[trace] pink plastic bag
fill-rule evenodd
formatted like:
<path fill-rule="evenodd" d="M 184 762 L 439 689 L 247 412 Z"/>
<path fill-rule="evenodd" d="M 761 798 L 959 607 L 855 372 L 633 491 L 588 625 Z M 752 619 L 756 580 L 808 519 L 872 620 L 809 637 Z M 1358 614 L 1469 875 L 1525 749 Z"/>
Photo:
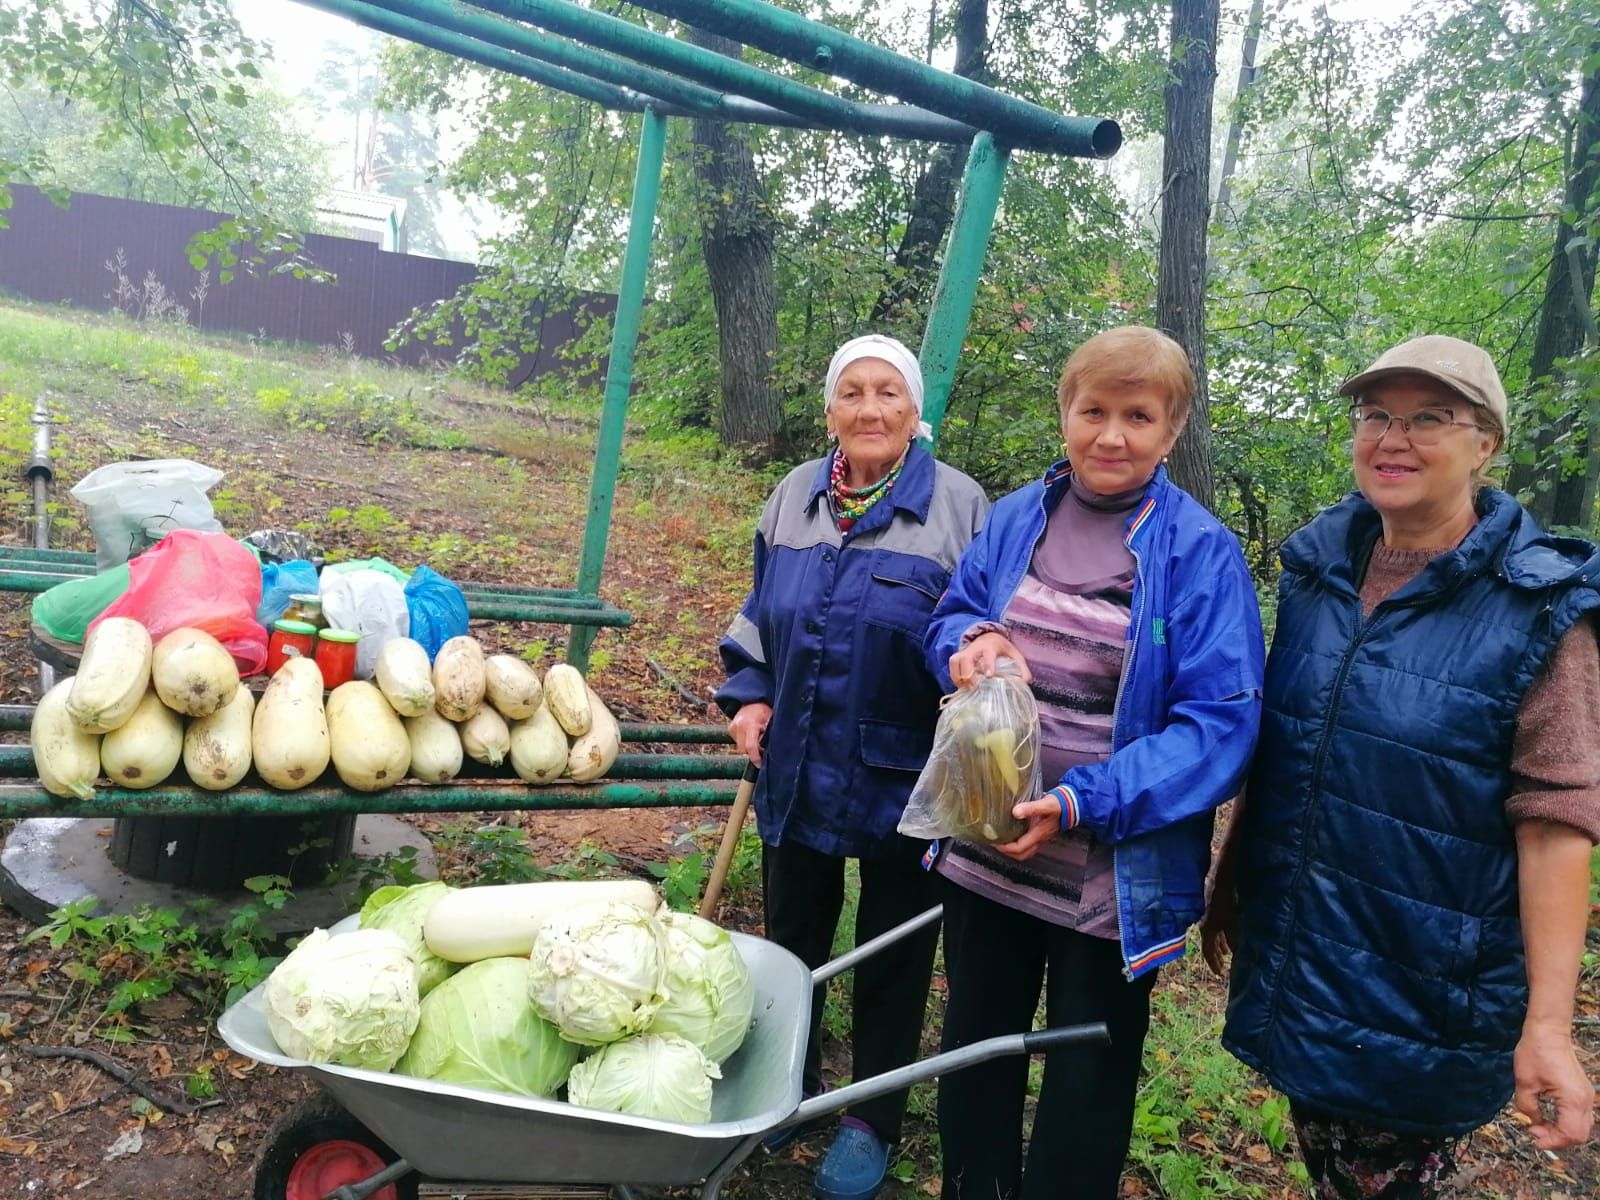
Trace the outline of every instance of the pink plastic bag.
<path fill-rule="evenodd" d="M 88 629 L 110 616 L 130 617 L 145 625 L 155 642 L 174 629 L 192 627 L 209 633 L 230 651 L 242 676 L 257 673 L 265 666 L 268 632 L 255 620 L 262 594 L 261 565 L 250 550 L 224 533 L 177 530 L 129 562 L 130 580 L 128 591 L 106 608 Z"/>

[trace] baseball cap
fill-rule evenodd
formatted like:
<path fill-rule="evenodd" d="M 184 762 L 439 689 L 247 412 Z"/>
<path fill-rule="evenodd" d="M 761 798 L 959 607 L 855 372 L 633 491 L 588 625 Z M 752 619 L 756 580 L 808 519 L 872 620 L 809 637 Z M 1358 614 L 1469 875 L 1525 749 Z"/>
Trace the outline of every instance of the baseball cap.
<path fill-rule="evenodd" d="M 1482 348 L 1460 339 L 1444 335 L 1426 335 L 1409 340 L 1386 351 L 1367 369 L 1345 381 L 1339 389 L 1341 395 L 1357 397 L 1373 384 L 1395 375 L 1418 374 L 1435 379 L 1458 393 L 1469 402 L 1488 411 L 1503 434 L 1508 431 L 1508 406 L 1506 394 L 1492 359 Z"/>

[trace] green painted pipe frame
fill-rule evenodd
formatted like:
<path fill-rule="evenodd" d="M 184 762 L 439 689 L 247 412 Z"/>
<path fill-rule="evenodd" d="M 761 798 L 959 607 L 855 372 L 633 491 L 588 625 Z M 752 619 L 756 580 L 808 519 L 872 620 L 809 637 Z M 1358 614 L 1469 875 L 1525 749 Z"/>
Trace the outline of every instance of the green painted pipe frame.
<path fill-rule="evenodd" d="M 758 48 L 830 75 L 845 78 L 863 87 L 904 98 L 937 113 L 989 131 L 1008 146 L 1082 157 L 1106 158 L 1115 153 L 1122 141 L 1120 128 L 1113 120 L 1067 117 L 889 50 L 759 0 L 634 0 L 641 7 Z M 491 0 L 470 0 L 487 8 Z"/>
<path fill-rule="evenodd" d="M 538 598 L 485 592 L 466 594 L 469 615 L 475 618 L 584 626 L 625 628 L 633 623 L 632 614 L 601 601 L 581 601 L 557 596 L 546 603 Z M 0 568 L 0 591 L 43 592 L 57 584 L 86 576 Z"/>
<path fill-rule="evenodd" d="M 504 71 L 618 111 L 642 112 L 650 98 L 624 86 L 617 86 L 596 69 L 583 73 L 535 61 L 531 56 L 511 52 L 498 45 L 479 41 L 435 24 L 406 16 L 397 4 L 381 6 L 356 0 L 298 0 L 306 6 L 346 18 L 358 24 L 495 70 Z"/>
<path fill-rule="evenodd" d="M 359 792 L 338 787 L 310 787 L 290 793 L 252 787 L 214 793 L 185 788 L 155 788 L 142 791 L 101 788 L 88 800 L 54 797 L 35 784 L 0 783 L 0 819 L 159 816 L 274 816 L 382 813 L 571 810 L 626 808 L 719 806 L 731 804 L 739 784 L 732 779 L 701 782 L 624 782 L 538 787 L 514 781 L 483 781 L 470 785 L 403 784 L 381 792 Z"/>
<path fill-rule="evenodd" d="M 808 123 L 790 113 L 738 97 L 729 97 L 672 75 L 536 33 L 517 25 L 454 6 L 441 16 L 438 4 L 406 0 L 299 0 L 306 5 L 349 18 L 358 24 L 588 99 L 614 110 L 640 112 L 653 103 L 668 115 L 802 127 Z"/>
<path fill-rule="evenodd" d="M 907 105 L 856 103 L 766 71 L 758 67 L 658 33 L 566 0 L 467 0 L 475 7 L 518 20 L 728 93 L 734 93 L 790 113 L 809 126 L 867 134 L 949 142 L 967 142 L 977 131 L 965 122 Z M 404 3 L 425 5 L 445 21 L 458 6 L 451 0 L 395 0 Z"/>
<path fill-rule="evenodd" d="M 624 251 L 588 506 L 576 586 L 581 594 L 597 594 L 602 576 L 618 473 L 652 238 L 662 173 L 666 136 L 666 118 L 652 106 L 643 114 L 628 234 Z M 576 623 L 568 642 L 568 663 L 586 673 L 594 636 L 593 629 Z"/>
<path fill-rule="evenodd" d="M 931 426 L 935 446 L 960 357 L 1005 178 L 1010 154 L 987 132 L 976 137 L 970 150 L 946 249 L 919 352 L 924 382 L 923 419 Z"/>
<path fill-rule="evenodd" d="M 681 754 L 637 753 L 619 755 L 605 778 L 636 781 L 647 780 L 697 781 L 740 778 L 746 764 L 745 757 L 729 754 L 703 755 Z M 0 745 L 0 778 L 32 778 L 36 772 L 31 747 L 26 745 Z M 480 785 L 492 787 L 513 782 L 503 769 L 499 775 L 491 773 L 493 769 L 468 761 L 456 781 L 459 786 Z"/>

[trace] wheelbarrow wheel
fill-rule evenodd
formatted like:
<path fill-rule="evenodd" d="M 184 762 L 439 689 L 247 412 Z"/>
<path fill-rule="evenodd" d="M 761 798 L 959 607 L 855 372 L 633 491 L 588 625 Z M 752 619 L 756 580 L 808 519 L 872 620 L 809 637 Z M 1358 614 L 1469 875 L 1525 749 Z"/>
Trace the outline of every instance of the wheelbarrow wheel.
<path fill-rule="evenodd" d="M 331 1098 L 318 1094 L 293 1105 L 268 1131 L 256 1161 L 254 1200 L 320 1200 L 337 1187 L 366 1180 L 399 1157 L 394 1152 Z M 418 1186 L 414 1172 L 376 1192 L 370 1200 L 417 1200 Z"/>

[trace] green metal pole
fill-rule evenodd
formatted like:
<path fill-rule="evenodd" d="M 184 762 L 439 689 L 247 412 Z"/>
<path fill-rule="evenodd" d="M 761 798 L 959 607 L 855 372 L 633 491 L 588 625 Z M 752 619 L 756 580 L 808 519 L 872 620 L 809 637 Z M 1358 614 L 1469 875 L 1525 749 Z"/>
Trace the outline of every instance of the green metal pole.
<path fill-rule="evenodd" d="M 1068 117 L 893 52 L 761 0 L 638 0 L 640 6 L 879 92 L 886 93 L 952 119 L 997 133 L 1006 145 L 1084 157 L 1109 157 L 1121 145 L 1121 131 L 1115 122 L 1099 118 Z M 507 0 L 471 0 L 475 5 L 504 4 Z"/>
<path fill-rule="evenodd" d="M 619 465 L 652 237 L 664 158 L 666 119 L 652 106 L 643 115 L 628 236 L 624 252 L 595 461 L 577 580 L 579 594 L 597 595 L 602 575 Z M 587 670 L 589 651 L 595 635 L 592 627 L 574 626 L 568 648 L 568 661 L 582 672 Z"/>
<path fill-rule="evenodd" d="M 975 137 L 968 158 L 951 232 L 919 354 L 925 387 L 923 417 L 932 428 L 935 447 L 959 359 L 1005 176 L 1010 152 L 997 145 L 992 134 L 985 132 Z"/>
<path fill-rule="evenodd" d="M 858 104 L 736 59 L 671 38 L 600 11 L 566 0 L 469 0 L 473 6 L 523 22 L 725 92 L 775 107 L 820 127 L 864 133 L 965 143 L 975 131 L 970 124 L 911 106 L 895 104 Z M 396 0 L 411 5 L 421 5 L 438 14 L 435 21 L 449 28 L 463 28 L 459 5 L 452 0 Z M 768 119 L 728 98 L 724 119 L 764 121 Z M 499 43 L 534 54 L 532 47 L 512 38 Z"/>
<path fill-rule="evenodd" d="M 274 816 L 426 812 L 523 811 L 603 808 L 721 806 L 732 802 L 739 785 L 734 779 L 693 782 L 646 781 L 536 787 L 515 781 L 482 780 L 453 785 L 401 785 L 375 794 L 336 787 L 313 786 L 289 793 L 255 787 L 208 793 L 187 787 L 159 787 L 141 791 L 101 788 L 88 800 L 54 797 L 34 783 L 0 783 L 0 820 L 39 817 L 224 816 Z"/>

